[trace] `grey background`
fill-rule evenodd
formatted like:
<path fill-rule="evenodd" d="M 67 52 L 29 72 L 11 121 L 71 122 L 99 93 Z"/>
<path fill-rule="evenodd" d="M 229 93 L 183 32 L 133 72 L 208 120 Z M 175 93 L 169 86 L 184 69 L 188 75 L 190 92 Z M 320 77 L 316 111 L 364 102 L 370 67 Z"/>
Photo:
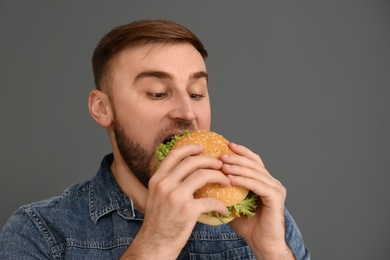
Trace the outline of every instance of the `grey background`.
<path fill-rule="evenodd" d="M 60 194 L 68 185 L 93 177 L 103 156 L 111 150 L 105 131 L 91 120 L 87 107 L 88 92 L 94 88 L 90 62 L 92 51 L 101 37 L 114 26 L 142 18 L 166 18 L 175 20 L 187 26 L 200 36 L 210 53 L 208 64 L 213 113 L 213 129 L 233 141 L 246 145 L 261 155 L 270 172 L 284 183 L 288 191 L 287 206 L 294 216 L 315 259 L 390 259 L 389 163 L 390 147 L 389 101 L 390 95 L 390 1 L 360 0 L 306 1 L 116 1 L 103 4 L 96 1 L 0 1 L 0 105 L 1 117 L 0 140 L 0 196 L 1 202 L 0 227 L 20 205 Z"/>

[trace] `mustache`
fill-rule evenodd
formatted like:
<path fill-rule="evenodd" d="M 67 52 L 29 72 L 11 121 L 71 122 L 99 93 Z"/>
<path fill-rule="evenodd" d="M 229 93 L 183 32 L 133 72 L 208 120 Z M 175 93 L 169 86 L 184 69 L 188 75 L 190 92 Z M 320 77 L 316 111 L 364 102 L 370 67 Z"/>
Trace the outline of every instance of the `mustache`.
<path fill-rule="evenodd" d="M 167 135 L 173 132 L 183 132 L 186 130 L 192 131 L 196 130 L 195 126 L 190 122 L 183 120 L 177 120 L 170 123 L 170 124 L 158 133 L 157 137 L 155 141 L 155 145 L 156 147 L 162 142 L 163 142 Z"/>
<path fill-rule="evenodd" d="M 191 122 L 180 120 L 176 121 L 174 121 L 170 127 L 167 128 L 172 129 L 179 129 L 185 131 L 183 130 L 188 130 L 192 131 L 195 130 L 195 127 Z"/>

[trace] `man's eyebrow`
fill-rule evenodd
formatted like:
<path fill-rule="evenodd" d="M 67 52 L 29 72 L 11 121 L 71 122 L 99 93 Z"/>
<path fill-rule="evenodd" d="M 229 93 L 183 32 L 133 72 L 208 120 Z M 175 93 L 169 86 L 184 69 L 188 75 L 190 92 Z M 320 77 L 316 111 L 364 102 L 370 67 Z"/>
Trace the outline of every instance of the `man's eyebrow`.
<path fill-rule="evenodd" d="M 171 74 L 163 71 L 154 71 L 150 70 L 152 71 L 144 71 L 140 73 L 135 77 L 134 82 L 135 82 L 144 78 L 149 78 L 164 79 L 173 80 L 174 78 L 175 77 Z M 190 80 L 196 80 L 201 78 L 205 78 L 207 82 L 208 80 L 208 74 L 204 71 L 198 71 L 200 72 L 196 72 L 190 75 Z"/>
<path fill-rule="evenodd" d="M 196 80 L 201 78 L 205 78 L 207 82 L 208 80 L 208 74 L 204 71 L 200 71 L 198 72 L 197 72 L 191 75 L 190 78 L 192 80 Z"/>
<path fill-rule="evenodd" d="M 144 71 L 140 73 L 135 77 L 134 82 L 135 82 L 141 79 L 146 78 L 151 78 L 164 79 L 168 79 L 172 80 L 174 76 L 169 73 L 162 71 Z"/>

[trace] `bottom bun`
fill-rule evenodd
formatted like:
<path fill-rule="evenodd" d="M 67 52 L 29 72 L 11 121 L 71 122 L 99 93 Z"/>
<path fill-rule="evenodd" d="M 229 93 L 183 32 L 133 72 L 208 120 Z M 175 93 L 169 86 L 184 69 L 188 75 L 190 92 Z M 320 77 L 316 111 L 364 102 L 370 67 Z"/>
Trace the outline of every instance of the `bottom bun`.
<path fill-rule="evenodd" d="M 198 222 L 209 225 L 216 226 L 223 224 L 226 224 L 232 221 L 235 217 L 224 217 L 220 219 L 216 217 L 207 215 L 208 214 L 200 214 L 202 215 L 198 218 Z"/>

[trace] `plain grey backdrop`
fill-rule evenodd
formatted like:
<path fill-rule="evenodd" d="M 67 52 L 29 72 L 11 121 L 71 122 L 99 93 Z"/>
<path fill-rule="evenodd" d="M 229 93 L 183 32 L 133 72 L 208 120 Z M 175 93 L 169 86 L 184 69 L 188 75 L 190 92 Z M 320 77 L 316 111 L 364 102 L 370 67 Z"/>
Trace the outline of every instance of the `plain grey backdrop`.
<path fill-rule="evenodd" d="M 91 55 L 99 39 L 114 26 L 139 19 L 158 18 L 172 19 L 190 28 L 202 39 L 210 55 L 207 62 L 213 113 L 212 129 L 224 135 L 230 140 L 245 145 L 260 154 L 270 172 L 284 184 L 288 191 L 287 206 L 298 224 L 314 259 L 390 259 L 389 157 L 390 153 L 390 126 L 389 122 L 390 100 L 390 2 L 377 0 L 235 1 L 108 1 L 104 3 L 93 1 L 0 1 L 0 105 L 1 117 L 0 140 L 0 196 L 1 200 L 0 225 L 21 205 L 60 194 L 69 185 L 93 177 L 103 156 L 111 151 L 106 132 L 91 120 L 87 106 L 88 93 L 94 88 L 91 66 Z"/>

